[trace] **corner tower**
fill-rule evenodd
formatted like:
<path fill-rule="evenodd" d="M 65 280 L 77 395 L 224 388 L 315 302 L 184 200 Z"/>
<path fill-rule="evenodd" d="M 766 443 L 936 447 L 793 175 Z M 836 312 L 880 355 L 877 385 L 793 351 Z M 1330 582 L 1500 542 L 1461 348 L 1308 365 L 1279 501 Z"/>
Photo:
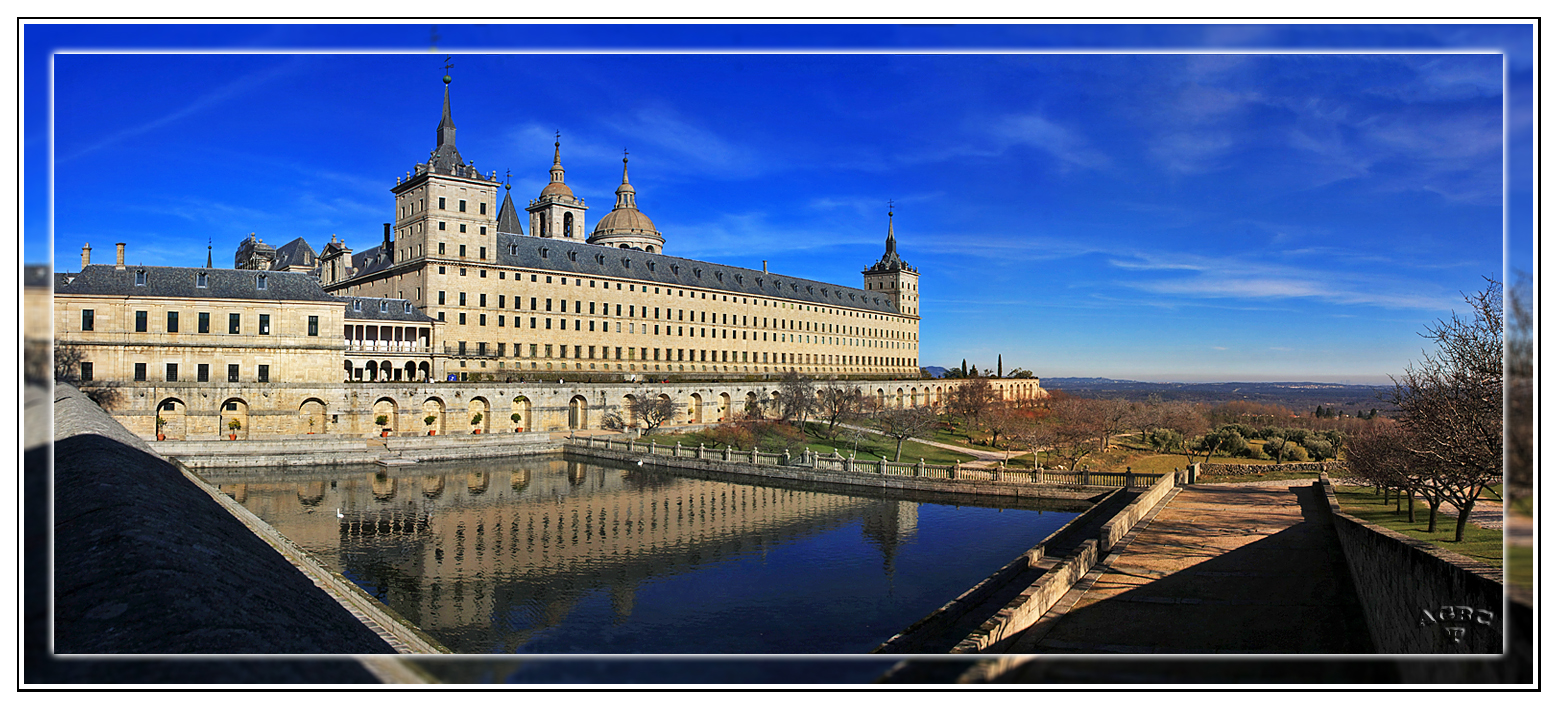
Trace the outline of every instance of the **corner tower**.
<path fill-rule="evenodd" d="M 885 253 L 877 263 L 866 268 L 863 272 L 865 289 L 885 296 L 890 299 L 899 313 L 908 316 L 919 318 L 918 291 L 919 273 L 896 253 L 896 241 L 894 232 L 892 206 L 890 202 L 888 215 L 889 221 Z"/>
<path fill-rule="evenodd" d="M 555 140 L 554 163 L 550 171 L 550 181 L 537 198 L 531 201 L 527 207 L 530 216 L 531 236 L 585 242 L 585 213 L 588 207 L 574 195 L 564 179 L 565 173 L 560 157 L 560 135 Z"/>
<path fill-rule="evenodd" d="M 589 239 L 590 243 L 604 246 L 638 250 L 650 253 L 663 253 L 665 240 L 648 217 L 638 210 L 636 204 L 636 192 L 629 181 L 627 171 L 627 151 L 624 151 L 623 181 L 616 192 L 617 200 L 613 210 L 601 219 Z"/>
<path fill-rule="evenodd" d="M 397 265 L 427 260 L 441 260 L 478 263 L 493 262 L 496 258 L 495 249 L 498 181 L 496 175 L 484 176 L 469 162 L 463 162 L 455 143 L 456 130 L 450 109 L 449 76 L 445 74 L 442 116 L 436 130 L 436 144 L 427 162 L 418 164 L 391 189 L 396 201 L 396 220 L 385 246 L 389 253 L 379 255 Z"/>

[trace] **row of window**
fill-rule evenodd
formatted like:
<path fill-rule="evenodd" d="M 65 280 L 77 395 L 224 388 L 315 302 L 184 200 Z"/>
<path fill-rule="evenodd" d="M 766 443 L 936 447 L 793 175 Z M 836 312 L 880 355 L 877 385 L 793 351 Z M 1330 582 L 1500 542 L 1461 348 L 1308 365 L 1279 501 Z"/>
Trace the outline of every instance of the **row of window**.
<path fill-rule="evenodd" d="M 555 351 L 560 359 L 722 362 L 797 364 L 828 364 L 866 366 L 902 366 L 911 359 L 880 356 L 848 356 L 844 355 L 746 351 L 640 348 L 635 359 L 635 347 L 626 347 L 626 358 L 622 347 L 585 345 L 559 344 L 554 352 L 554 345 L 531 343 L 528 350 L 528 358 L 553 358 Z M 452 354 L 463 356 L 474 355 L 482 358 L 489 355 L 489 342 L 474 343 L 474 349 L 468 349 L 468 343 L 462 340 Z M 496 352 L 490 354 L 500 358 L 506 357 L 505 343 L 496 343 Z M 513 357 L 525 357 L 521 343 L 513 343 Z"/>
<path fill-rule="evenodd" d="M 874 337 L 893 338 L 909 334 L 898 331 L 785 319 L 772 319 L 775 329 L 805 330 Z M 717 314 L 721 325 L 736 325 L 737 314 L 728 314 L 677 309 L 675 319 L 679 321 L 714 322 Z M 662 319 L 662 308 L 628 304 L 626 317 Z M 749 326 L 749 316 L 741 315 L 740 326 L 770 328 L 771 318 L 752 316 Z M 549 298 L 530 297 L 529 310 L 537 310 L 539 303 L 545 312 L 554 312 L 554 300 Z M 597 315 L 597 303 L 574 300 L 574 314 L 584 314 L 587 304 L 589 315 Z M 612 315 L 613 304 L 599 303 L 601 315 Z M 486 293 L 478 294 L 477 307 L 486 308 L 488 299 Z M 447 305 L 447 291 L 438 291 L 437 305 Z M 467 292 L 458 292 L 458 306 L 468 306 Z M 568 300 L 558 299 L 558 312 L 568 313 Z M 506 296 L 499 293 L 496 300 L 498 309 L 505 308 Z M 624 317 L 624 304 L 615 304 L 615 317 Z M 516 295 L 513 300 L 515 310 L 521 310 L 522 298 Z M 664 320 L 672 320 L 672 309 L 666 307 Z M 466 323 L 462 313 L 460 324 Z M 499 316 L 501 327 L 503 316 Z"/>
<path fill-rule="evenodd" d="M 409 203 L 402 206 L 401 210 L 403 218 L 412 214 L 412 207 Z M 467 212 L 467 200 L 461 199 L 458 203 L 457 211 L 462 213 Z M 447 210 L 447 202 L 445 197 L 438 197 L 438 209 L 443 210 Z M 483 215 L 487 215 L 487 203 L 483 202 L 479 202 L 479 214 Z M 421 210 L 425 203 L 419 199 L 417 205 L 417 210 Z"/>
<path fill-rule="evenodd" d="M 179 382 L 179 363 L 166 363 L 163 382 Z M 89 382 L 95 379 L 93 362 L 80 362 L 80 376 L 82 381 Z M 196 365 L 195 382 L 210 382 L 210 365 L 202 363 Z M 133 381 L 140 382 L 147 381 L 147 363 L 133 363 Z M 271 370 L 269 365 L 262 364 L 257 366 L 255 382 L 270 383 Z M 240 382 L 240 364 L 228 364 L 227 369 L 227 382 Z"/>
<path fill-rule="evenodd" d="M 135 286 L 139 287 L 143 287 L 147 286 L 148 280 L 148 273 L 144 270 L 138 270 L 135 275 Z M 256 290 L 268 290 L 268 275 L 259 273 L 256 277 Z M 196 288 L 208 288 L 209 282 L 207 273 L 199 272 L 196 275 Z"/>
<path fill-rule="evenodd" d="M 165 333 L 180 333 L 180 311 L 166 311 L 165 316 Z M 81 331 L 95 331 L 95 309 L 81 309 Z M 142 333 L 148 332 L 149 320 L 149 311 L 137 310 L 134 315 L 135 323 L 135 332 Z M 211 314 L 207 312 L 197 312 L 196 332 L 203 334 L 211 332 Z M 257 335 L 271 335 L 271 314 L 258 314 Z M 228 318 L 228 334 L 241 334 L 242 316 L 238 313 L 229 313 Z M 308 318 L 307 335 L 312 336 L 319 336 L 319 316 L 310 315 Z"/>

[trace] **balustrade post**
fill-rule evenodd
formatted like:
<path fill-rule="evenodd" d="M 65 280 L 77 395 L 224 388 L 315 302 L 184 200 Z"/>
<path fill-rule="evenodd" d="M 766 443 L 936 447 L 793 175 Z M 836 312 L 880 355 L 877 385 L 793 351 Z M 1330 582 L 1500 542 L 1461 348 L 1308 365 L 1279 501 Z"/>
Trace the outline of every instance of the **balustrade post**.
<path fill-rule="evenodd" d="M 786 466 L 790 465 L 791 457 L 788 447 L 784 449 L 783 454 L 780 465 L 784 465 Z"/>
<path fill-rule="evenodd" d="M 924 475 L 925 462 L 922 457 L 916 465 L 915 476 L 918 477 L 923 477 Z"/>
<path fill-rule="evenodd" d="M 754 445 L 754 448 L 750 451 L 749 456 L 749 462 L 754 464 L 758 463 L 758 451 Z"/>
<path fill-rule="evenodd" d="M 887 462 L 885 457 L 882 457 L 877 464 L 877 473 L 881 475 L 885 475 Z"/>
<path fill-rule="evenodd" d="M 959 477 L 960 462 L 955 460 L 950 469 L 950 478 L 956 481 Z"/>
<path fill-rule="evenodd" d="M 699 447 L 696 453 L 696 458 L 701 461 L 704 458 L 705 446 L 703 442 L 700 442 Z"/>
<path fill-rule="evenodd" d="M 682 448 L 680 440 L 674 443 L 674 449 L 672 454 L 674 458 L 681 457 Z"/>
<path fill-rule="evenodd" d="M 726 445 L 725 449 L 722 455 L 722 461 L 730 461 L 731 457 L 731 445 Z"/>

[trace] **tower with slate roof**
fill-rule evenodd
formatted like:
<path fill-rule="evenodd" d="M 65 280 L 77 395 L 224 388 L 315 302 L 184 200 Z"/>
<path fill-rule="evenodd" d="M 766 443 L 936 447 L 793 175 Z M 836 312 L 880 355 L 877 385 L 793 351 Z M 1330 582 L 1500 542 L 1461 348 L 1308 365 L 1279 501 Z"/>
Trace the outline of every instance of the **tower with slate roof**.
<path fill-rule="evenodd" d="M 555 141 L 554 162 L 550 170 L 550 180 L 538 197 L 530 202 L 526 209 L 530 213 L 531 236 L 582 242 L 586 239 L 585 211 L 589 208 L 576 197 L 565 181 L 565 172 L 560 160 L 560 135 Z"/>
<path fill-rule="evenodd" d="M 869 291 L 882 294 L 891 301 L 900 314 L 919 318 L 918 291 L 919 273 L 897 254 L 894 231 L 892 206 L 890 201 L 888 230 L 885 252 L 879 261 L 863 270 L 865 288 Z"/>

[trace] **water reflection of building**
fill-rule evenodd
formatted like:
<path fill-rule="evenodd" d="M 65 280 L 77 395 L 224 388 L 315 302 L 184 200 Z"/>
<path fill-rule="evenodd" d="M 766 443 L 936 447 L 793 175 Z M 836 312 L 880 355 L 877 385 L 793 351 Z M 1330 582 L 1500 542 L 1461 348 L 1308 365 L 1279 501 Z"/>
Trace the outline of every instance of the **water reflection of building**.
<path fill-rule="evenodd" d="M 246 505 L 302 546 L 340 569 L 354 569 L 358 582 L 439 639 L 460 648 L 460 637 L 501 639 L 492 647 L 465 651 L 514 651 L 538 632 L 558 625 L 588 595 L 604 591 L 619 619 L 631 614 L 639 584 L 744 555 L 760 554 L 784 540 L 814 535 L 861 520 L 867 541 L 884 555 L 883 569 L 891 574 L 893 554 L 916 531 L 916 504 L 615 470 L 575 462 L 539 461 L 508 472 L 458 465 L 403 475 L 384 475 L 370 471 L 334 481 L 229 484 L 223 490 L 246 495 Z"/>

